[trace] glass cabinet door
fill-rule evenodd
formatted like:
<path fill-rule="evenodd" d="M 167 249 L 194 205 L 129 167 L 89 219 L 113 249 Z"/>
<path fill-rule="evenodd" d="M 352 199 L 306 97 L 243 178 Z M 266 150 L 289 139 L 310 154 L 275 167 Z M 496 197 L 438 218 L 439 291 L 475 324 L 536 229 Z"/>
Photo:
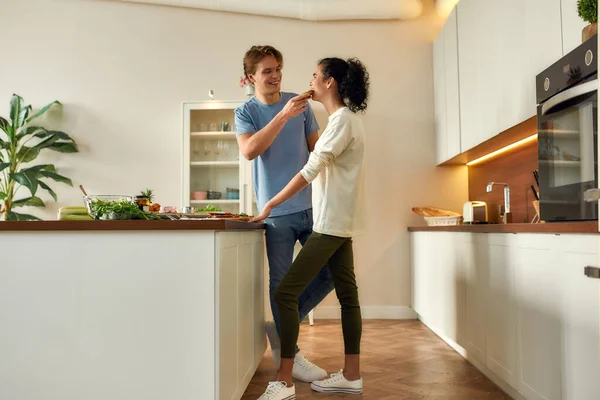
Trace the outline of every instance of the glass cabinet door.
<path fill-rule="evenodd" d="M 234 108 L 227 109 L 201 109 L 191 110 L 189 116 L 189 176 L 189 198 L 183 198 L 185 203 L 199 210 L 206 210 L 214 207 L 226 212 L 241 213 L 241 193 L 242 170 L 240 166 L 240 154 L 236 139 L 234 128 Z"/>

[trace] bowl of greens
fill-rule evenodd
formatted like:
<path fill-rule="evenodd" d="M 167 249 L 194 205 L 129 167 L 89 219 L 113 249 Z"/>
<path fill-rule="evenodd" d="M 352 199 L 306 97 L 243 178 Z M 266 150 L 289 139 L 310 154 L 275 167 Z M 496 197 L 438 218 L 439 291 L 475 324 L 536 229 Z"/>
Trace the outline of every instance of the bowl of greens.
<path fill-rule="evenodd" d="M 143 211 L 139 209 L 132 196 L 120 195 L 89 195 L 84 197 L 84 202 L 89 215 L 96 220 L 121 220 L 144 219 L 149 219 Z"/>

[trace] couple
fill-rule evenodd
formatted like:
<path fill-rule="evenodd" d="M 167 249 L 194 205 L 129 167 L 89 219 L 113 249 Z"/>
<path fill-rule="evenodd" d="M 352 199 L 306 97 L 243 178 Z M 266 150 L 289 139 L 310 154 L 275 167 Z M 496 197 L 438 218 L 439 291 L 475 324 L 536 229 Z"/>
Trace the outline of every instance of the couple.
<path fill-rule="evenodd" d="M 268 323 L 266 328 L 278 373 L 275 381 L 270 383 L 260 400 L 288 400 L 296 398 L 292 378 L 311 383 L 312 389 L 319 392 L 362 393 L 363 385 L 359 367 L 359 358 L 362 323 L 353 263 L 352 239 L 354 214 L 363 171 L 364 135 L 362 123 L 354 113 L 365 110 L 370 77 L 358 59 L 325 58 L 319 61 L 310 82 L 311 91 L 302 95 L 280 92 L 283 62 L 282 53 L 270 46 L 254 46 L 246 53 L 243 62 L 245 76 L 255 85 L 256 96 L 235 110 L 238 144 L 243 155 L 253 162 L 255 191 L 261 212 L 253 221 L 265 221 L 267 254 L 269 263 L 270 297 L 274 323 Z M 311 363 L 299 350 L 296 344 L 299 332 L 299 322 L 334 289 L 341 305 L 345 355 L 345 368 L 327 378 L 326 371 Z M 319 138 L 317 123 L 308 101 L 311 97 L 324 105 L 329 117 L 327 126 Z M 310 184 L 320 174 L 320 179 L 312 186 L 319 195 L 313 214 Z M 303 247 L 293 262 L 294 244 L 299 240 Z"/>

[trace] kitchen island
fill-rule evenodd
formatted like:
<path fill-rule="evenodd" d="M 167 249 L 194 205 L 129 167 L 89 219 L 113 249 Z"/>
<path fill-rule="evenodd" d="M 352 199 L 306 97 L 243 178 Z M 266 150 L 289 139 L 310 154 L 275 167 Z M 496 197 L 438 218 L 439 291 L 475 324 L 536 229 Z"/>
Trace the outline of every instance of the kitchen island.
<path fill-rule="evenodd" d="M 0 398 L 38 400 L 158 400 L 239 399 L 253 375 L 266 348 L 264 329 L 264 262 L 263 249 L 264 225 L 230 220 L 162 221 L 60 221 L 0 222 L 0 323 Z"/>

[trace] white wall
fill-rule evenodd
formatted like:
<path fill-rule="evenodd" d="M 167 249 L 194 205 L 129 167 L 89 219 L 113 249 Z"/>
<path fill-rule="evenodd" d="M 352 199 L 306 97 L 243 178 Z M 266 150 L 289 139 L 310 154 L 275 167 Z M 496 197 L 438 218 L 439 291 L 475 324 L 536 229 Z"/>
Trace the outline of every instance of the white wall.
<path fill-rule="evenodd" d="M 76 187 L 81 183 L 92 193 L 133 194 L 147 187 L 153 188 L 160 204 L 181 205 L 181 102 L 192 100 L 206 100 L 208 89 L 214 89 L 218 99 L 244 99 L 244 92 L 238 85 L 243 53 L 253 44 L 271 44 L 279 48 L 285 57 L 283 90 L 300 91 L 307 87 L 316 61 L 323 56 L 359 57 L 367 66 L 371 75 L 372 95 L 364 122 L 368 135 L 368 203 L 371 210 L 369 234 L 356 238 L 356 263 L 362 304 L 366 307 L 387 307 L 394 312 L 410 304 L 409 238 L 406 227 L 423 221 L 410 211 L 412 206 L 433 205 L 459 210 L 467 197 L 466 168 L 441 169 L 435 167 L 433 120 L 432 42 L 442 23 L 434 14 L 432 2 L 428 2 L 427 16 L 415 21 L 343 22 L 319 23 L 180 8 L 91 0 L 0 0 L 0 13 L 4 16 L 0 29 L 2 60 L 0 64 L 0 115 L 7 116 L 10 96 L 15 91 L 36 108 L 56 98 L 63 103 L 62 114 L 54 113 L 49 123 L 72 135 L 80 145 L 82 153 L 71 155 L 50 154 L 45 160 L 55 162 L 61 173 L 72 178 Z M 46 218 L 54 218 L 57 206 L 82 203 L 79 190 L 56 183 L 59 205 L 49 200 L 46 210 L 28 210 Z M 322 108 L 316 107 L 322 127 L 327 119 Z M 336 299 L 331 297 L 325 305 L 335 306 Z"/>

